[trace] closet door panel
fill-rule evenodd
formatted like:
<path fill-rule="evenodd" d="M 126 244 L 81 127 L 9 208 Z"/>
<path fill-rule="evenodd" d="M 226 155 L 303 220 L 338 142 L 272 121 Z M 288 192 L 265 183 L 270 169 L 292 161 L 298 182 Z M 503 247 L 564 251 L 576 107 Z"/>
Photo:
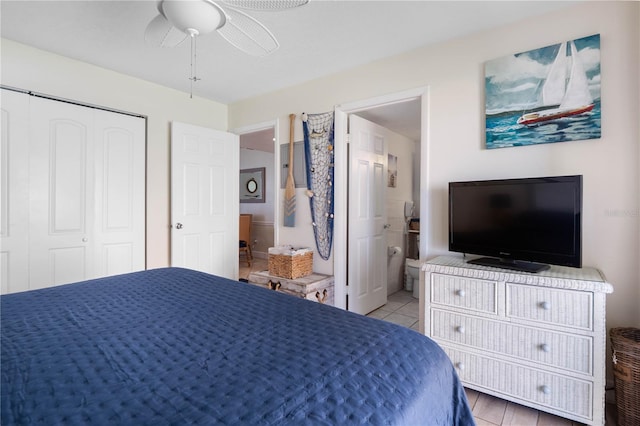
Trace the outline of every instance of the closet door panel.
<path fill-rule="evenodd" d="M 1 119 L 0 178 L 0 290 L 2 294 L 27 290 L 29 282 L 28 255 L 29 179 L 28 123 L 29 109 L 29 95 L 8 90 L 2 90 Z"/>
<path fill-rule="evenodd" d="M 3 294 L 40 288 L 145 269 L 145 157 L 146 124 L 143 118 L 81 106 L 2 89 L 0 172 L 1 181 L 0 226 L 0 290 Z"/>
<path fill-rule="evenodd" d="M 62 284 L 87 279 L 93 275 L 92 261 L 93 217 L 94 179 L 93 172 L 94 142 L 91 130 L 93 109 L 34 97 L 31 101 L 30 150 L 31 154 L 30 181 L 30 224 L 29 228 L 30 252 L 30 289 Z"/>
<path fill-rule="evenodd" d="M 50 132 L 48 144 L 49 152 L 49 166 L 47 179 L 49 184 L 49 193 L 47 194 L 49 230 L 50 235 L 60 235 L 76 233 L 86 234 L 87 217 L 87 128 L 81 122 L 55 119 L 49 122 Z"/>
<path fill-rule="evenodd" d="M 140 118 L 100 111 L 95 111 L 95 133 L 96 147 L 95 156 L 96 186 L 95 232 L 94 243 L 95 247 L 94 260 L 96 276 L 107 276 L 145 269 L 145 166 L 145 121 Z"/>

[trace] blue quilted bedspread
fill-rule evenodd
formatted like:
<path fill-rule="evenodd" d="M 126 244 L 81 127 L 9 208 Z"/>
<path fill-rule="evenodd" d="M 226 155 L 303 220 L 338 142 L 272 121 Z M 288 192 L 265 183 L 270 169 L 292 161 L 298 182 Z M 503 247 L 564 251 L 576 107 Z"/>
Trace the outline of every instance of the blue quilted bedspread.
<path fill-rule="evenodd" d="M 406 328 L 243 283 L 184 269 L 166 268 L 1 296 L 1 425 L 26 424 L 154 425 L 213 424 L 253 425 L 274 424 L 366 424 L 429 425 L 474 424 L 463 389 L 446 354 L 428 338 Z"/>

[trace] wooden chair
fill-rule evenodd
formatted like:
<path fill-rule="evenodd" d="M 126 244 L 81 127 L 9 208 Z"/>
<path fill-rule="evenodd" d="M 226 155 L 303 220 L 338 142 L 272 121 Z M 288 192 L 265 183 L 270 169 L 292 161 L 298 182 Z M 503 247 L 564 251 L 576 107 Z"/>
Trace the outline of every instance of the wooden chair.
<path fill-rule="evenodd" d="M 241 214 L 239 222 L 239 254 L 244 253 L 247 263 L 250 268 L 251 262 L 253 258 L 251 248 L 251 230 L 252 214 Z"/>

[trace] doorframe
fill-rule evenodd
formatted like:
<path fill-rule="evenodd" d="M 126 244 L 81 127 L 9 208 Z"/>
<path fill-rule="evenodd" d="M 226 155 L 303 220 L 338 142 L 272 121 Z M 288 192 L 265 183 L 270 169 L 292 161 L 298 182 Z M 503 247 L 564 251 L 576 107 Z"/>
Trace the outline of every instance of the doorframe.
<path fill-rule="evenodd" d="M 279 228 L 277 218 L 280 217 L 280 204 L 278 200 L 280 176 L 281 171 L 279 161 L 279 120 L 277 119 L 267 121 L 251 125 L 243 126 L 229 130 L 229 132 L 233 133 L 239 136 L 269 129 L 273 129 L 274 133 L 273 141 L 274 157 L 273 163 L 274 175 L 274 186 L 273 190 L 274 202 L 274 212 L 273 229 L 274 245 L 278 246 L 279 238 Z"/>
<path fill-rule="evenodd" d="M 347 309 L 347 268 L 348 246 L 347 240 L 348 234 L 348 153 L 347 147 L 348 119 L 350 114 L 378 107 L 420 99 L 421 113 L 420 204 L 420 217 L 426 218 L 430 203 L 428 188 L 428 169 L 429 149 L 430 145 L 428 127 L 429 99 L 429 86 L 423 87 L 339 105 L 335 106 L 334 155 L 334 234 L 333 238 L 334 246 L 334 282 L 335 306 L 343 309 Z M 421 226 L 419 251 L 423 260 L 426 252 L 427 227 Z M 420 311 L 423 316 L 424 296 L 420 294 Z"/>

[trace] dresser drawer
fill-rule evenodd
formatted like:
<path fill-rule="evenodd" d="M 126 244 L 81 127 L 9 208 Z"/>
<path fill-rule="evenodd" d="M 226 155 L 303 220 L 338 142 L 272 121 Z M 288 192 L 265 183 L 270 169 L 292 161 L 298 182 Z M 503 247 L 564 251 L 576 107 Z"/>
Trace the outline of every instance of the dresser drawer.
<path fill-rule="evenodd" d="M 497 290 L 498 286 L 497 282 L 443 274 L 434 273 L 430 275 L 431 279 L 431 303 L 447 306 L 463 308 L 475 311 L 489 313 L 497 315 Z"/>
<path fill-rule="evenodd" d="M 587 330 L 593 330 L 593 293 L 589 292 L 556 289 L 525 285 L 507 283 L 507 308 L 506 313 L 508 317 L 542 322 L 554 325 L 565 326 Z"/>
<path fill-rule="evenodd" d="M 593 341 L 591 337 L 547 330 L 540 328 L 517 325 L 506 322 L 474 317 L 437 309 L 432 309 L 431 336 L 437 340 L 460 344 L 539 363 L 589 375 L 593 375 L 593 361 L 592 357 Z"/>
<path fill-rule="evenodd" d="M 593 382 L 577 379 L 530 368 L 514 363 L 474 354 L 450 347 L 442 346 L 451 360 L 463 384 L 475 385 L 492 391 L 510 399 L 516 398 L 525 403 L 530 403 L 550 408 L 557 414 L 569 414 L 580 418 L 585 421 L 593 420 Z"/>

